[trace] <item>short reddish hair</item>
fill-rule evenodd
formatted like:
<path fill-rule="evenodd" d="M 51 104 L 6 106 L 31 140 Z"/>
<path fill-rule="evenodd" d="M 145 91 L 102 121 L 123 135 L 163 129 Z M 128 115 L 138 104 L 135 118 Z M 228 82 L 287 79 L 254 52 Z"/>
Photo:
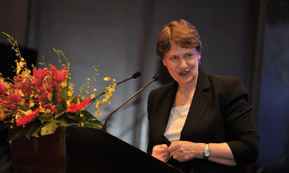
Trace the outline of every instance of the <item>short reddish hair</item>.
<path fill-rule="evenodd" d="M 162 60 L 165 54 L 165 53 L 169 51 L 171 47 L 170 42 L 170 41 L 174 41 L 177 45 L 186 48 L 195 48 L 199 53 L 201 50 L 201 44 L 200 37 L 196 28 L 196 27 L 191 25 L 190 22 L 189 22 L 185 20 L 181 19 L 177 21 L 173 21 L 163 27 L 163 28 L 159 34 L 157 44 L 156 53 Z"/>

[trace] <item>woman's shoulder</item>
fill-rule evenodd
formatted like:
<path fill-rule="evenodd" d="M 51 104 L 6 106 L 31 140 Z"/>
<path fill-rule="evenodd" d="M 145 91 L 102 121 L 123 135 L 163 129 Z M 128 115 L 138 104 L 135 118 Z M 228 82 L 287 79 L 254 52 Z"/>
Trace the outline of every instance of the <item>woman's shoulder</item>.
<path fill-rule="evenodd" d="M 164 97 L 165 96 L 173 94 L 174 90 L 176 90 L 177 83 L 175 82 L 172 82 L 165 84 L 161 86 L 150 91 L 149 98 L 155 97 L 160 98 Z"/>
<path fill-rule="evenodd" d="M 210 82 L 212 82 L 212 83 L 225 86 L 229 85 L 230 86 L 235 85 L 239 85 L 241 84 L 242 86 L 242 83 L 239 77 L 235 76 L 218 75 L 216 74 L 208 74 Z"/>
<path fill-rule="evenodd" d="M 247 91 L 239 77 L 235 76 L 227 76 L 223 75 L 209 74 L 208 76 L 210 83 L 211 86 L 215 93 L 215 94 L 223 96 L 229 98 L 233 97 L 232 98 L 240 96 L 244 96 L 247 101 L 248 97 Z"/>
<path fill-rule="evenodd" d="M 218 75 L 216 74 L 208 74 L 208 78 L 211 85 L 213 87 L 218 89 L 218 88 L 226 91 L 234 90 L 239 89 L 237 90 L 242 90 L 246 92 L 247 92 L 242 82 L 239 77 L 235 76 Z"/>
<path fill-rule="evenodd" d="M 208 73 L 202 68 L 200 68 L 199 73 L 200 80 L 199 78 L 198 81 L 201 84 L 199 84 L 202 89 L 209 87 L 215 88 L 218 89 L 229 89 L 233 87 L 234 86 L 240 86 L 244 89 L 243 84 L 239 78 L 240 77 L 234 76 L 222 75 L 210 73 Z"/>

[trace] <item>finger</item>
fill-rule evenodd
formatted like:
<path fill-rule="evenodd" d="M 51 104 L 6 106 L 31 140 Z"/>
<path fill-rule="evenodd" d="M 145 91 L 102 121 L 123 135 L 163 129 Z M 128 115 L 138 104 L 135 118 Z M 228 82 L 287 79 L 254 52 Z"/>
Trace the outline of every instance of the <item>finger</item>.
<path fill-rule="evenodd" d="M 166 145 L 168 144 L 162 144 L 161 146 L 165 148 L 169 147 Z"/>
<path fill-rule="evenodd" d="M 158 154 L 156 153 L 152 155 L 154 156 L 154 157 L 164 162 L 168 161 L 170 157 L 169 153 L 164 153 Z"/>
<path fill-rule="evenodd" d="M 176 154 L 171 154 L 173 158 L 173 159 L 178 160 L 178 155 Z"/>
<path fill-rule="evenodd" d="M 175 143 L 172 143 L 168 148 L 169 151 L 172 152 L 178 149 L 179 147 L 179 145 Z"/>
<path fill-rule="evenodd" d="M 160 144 L 162 145 L 158 145 L 154 146 L 154 148 L 158 148 L 167 149 L 169 147 L 165 144 Z"/>
<path fill-rule="evenodd" d="M 152 151 L 155 153 L 160 154 L 164 151 L 163 150 L 159 148 L 156 148 Z"/>
<path fill-rule="evenodd" d="M 160 144 L 160 148 L 164 149 L 168 151 L 168 146 L 166 144 L 162 144 L 161 146 Z"/>
<path fill-rule="evenodd" d="M 161 155 L 162 157 L 167 159 L 168 157 L 169 159 L 169 155 L 171 154 L 167 153 L 162 153 Z"/>
<path fill-rule="evenodd" d="M 170 151 L 166 148 L 158 147 L 159 148 L 154 148 L 153 152 L 154 150 L 154 152 L 159 154 L 163 153 L 168 154 L 169 152 Z"/>

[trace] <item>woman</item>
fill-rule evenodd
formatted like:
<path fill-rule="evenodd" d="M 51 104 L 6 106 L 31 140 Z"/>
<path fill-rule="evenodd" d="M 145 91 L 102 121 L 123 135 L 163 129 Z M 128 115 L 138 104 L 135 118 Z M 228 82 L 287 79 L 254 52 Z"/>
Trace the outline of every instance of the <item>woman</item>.
<path fill-rule="evenodd" d="M 259 137 L 253 119 L 250 114 L 252 108 L 247 104 L 248 95 L 239 79 L 235 77 L 223 76 L 215 75 L 206 73 L 200 66 L 201 52 L 201 42 L 196 28 L 183 19 L 178 21 L 174 21 L 165 26 L 159 34 L 157 46 L 157 54 L 162 60 L 164 66 L 168 69 L 169 73 L 174 80 L 173 82 L 151 91 L 148 100 L 149 136 L 148 151 L 156 158 L 164 162 L 167 162 L 185 172 L 235 172 L 245 165 L 255 161 L 258 156 L 258 149 Z"/>

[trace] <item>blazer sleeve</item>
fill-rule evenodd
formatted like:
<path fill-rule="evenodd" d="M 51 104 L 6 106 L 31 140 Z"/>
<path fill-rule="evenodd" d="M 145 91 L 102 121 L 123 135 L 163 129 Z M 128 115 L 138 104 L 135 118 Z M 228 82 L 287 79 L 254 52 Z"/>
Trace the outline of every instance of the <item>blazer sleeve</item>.
<path fill-rule="evenodd" d="M 259 138 L 254 120 L 252 116 L 251 117 L 251 112 L 252 108 L 248 104 L 247 99 L 248 101 L 248 95 L 241 82 L 238 78 L 231 78 L 229 84 L 230 88 L 225 88 L 221 98 L 223 101 L 224 105 L 223 109 L 223 113 L 222 113 L 225 125 L 225 130 L 229 138 L 228 142 L 227 142 L 234 156 L 236 162 L 238 166 L 240 166 L 256 161 L 258 157 L 259 149 Z"/>

